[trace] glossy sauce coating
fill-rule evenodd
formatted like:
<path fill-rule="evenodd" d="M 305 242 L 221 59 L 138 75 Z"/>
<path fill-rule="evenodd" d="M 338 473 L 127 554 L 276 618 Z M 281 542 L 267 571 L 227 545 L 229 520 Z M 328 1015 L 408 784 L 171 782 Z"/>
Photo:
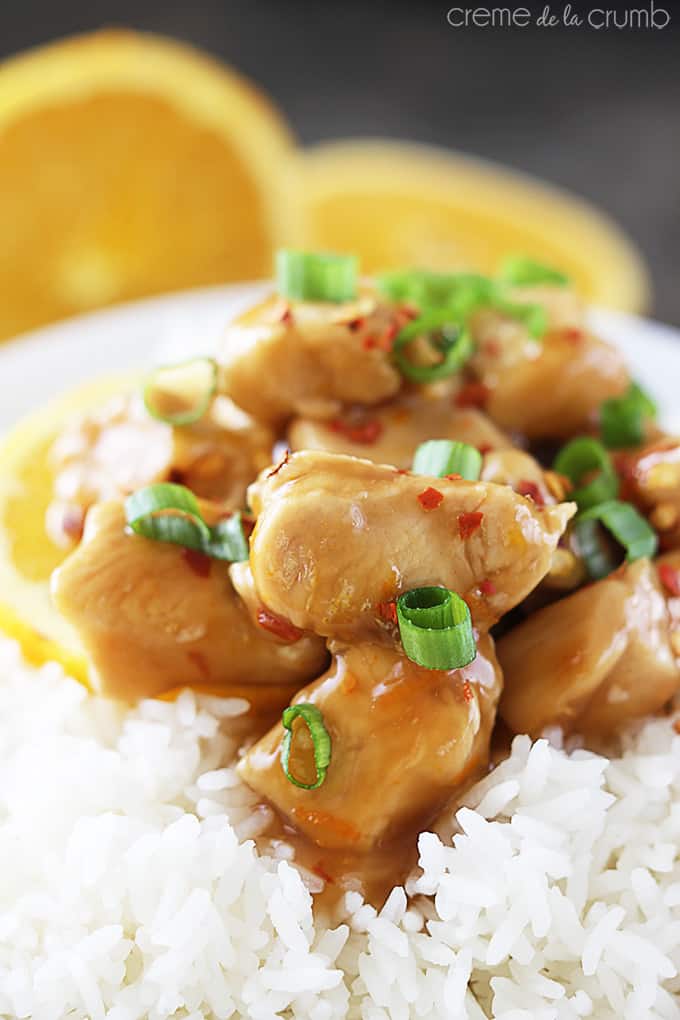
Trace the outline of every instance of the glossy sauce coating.
<path fill-rule="evenodd" d="M 312 703 L 320 709 L 332 740 L 333 756 L 324 784 L 317 790 L 302 790 L 285 778 L 280 759 L 283 728 L 279 723 L 249 751 L 239 765 L 240 775 L 316 845 L 325 848 L 364 852 L 409 832 L 414 833 L 428 823 L 456 790 L 487 761 L 490 736 L 502 681 L 490 636 L 480 638 L 477 657 L 470 666 L 454 671 L 425 670 L 404 657 L 401 649 L 365 643 L 333 648 L 333 661 L 327 673 L 296 696 L 294 702 Z M 311 756 L 303 725 L 297 739 Z M 303 754 L 297 762 L 291 757 L 293 771 L 304 772 Z"/>
<path fill-rule="evenodd" d="M 277 640 L 273 634 L 255 624 L 231 585 L 228 565 L 189 550 L 126 533 L 123 506 L 115 501 L 95 506 L 88 515 L 83 541 L 53 576 L 53 597 L 58 609 L 76 629 L 89 655 L 97 692 L 126 701 L 149 697 L 180 686 L 195 686 L 233 696 L 247 696 L 256 710 L 280 710 L 299 687 L 324 669 L 327 659 L 324 641 L 308 634 L 294 643 Z"/>
<path fill-rule="evenodd" d="M 476 624 L 488 627 L 529 593 L 549 570 L 554 549 L 575 508 L 570 504 L 541 508 L 504 486 L 401 474 L 387 466 L 326 453 L 303 452 L 293 455 L 275 471 L 265 473 L 249 490 L 249 501 L 258 521 L 251 539 L 250 569 L 260 601 L 302 629 L 340 640 L 375 640 L 382 630 L 377 606 L 400 593 L 424 585 L 444 585 L 469 601 Z M 476 526 L 471 529 L 472 515 L 476 515 Z"/>

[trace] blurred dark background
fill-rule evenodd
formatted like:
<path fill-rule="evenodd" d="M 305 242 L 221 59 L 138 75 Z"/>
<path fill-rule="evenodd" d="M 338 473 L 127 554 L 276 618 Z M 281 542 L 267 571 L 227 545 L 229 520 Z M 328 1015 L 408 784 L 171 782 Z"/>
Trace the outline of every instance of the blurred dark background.
<path fill-rule="evenodd" d="M 66 34 L 104 26 L 123 25 L 170 34 L 209 49 L 258 81 L 280 103 L 303 142 L 352 135 L 394 136 L 436 143 L 494 159 L 545 178 L 586 196 L 616 218 L 640 247 L 652 270 L 655 317 L 680 325 L 680 5 L 662 0 L 654 5 L 670 12 L 671 22 L 664 30 L 619 28 L 450 28 L 445 17 L 452 4 L 423 1 L 360 2 L 352 0 L 207 0 L 179 3 L 168 0 L 45 0 L 4 3 L 0 15 L 0 51 L 3 56 Z M 598 7 L 617 11 L 620 24 L 629 9 L 650 9 L 646 0 L 633 0 L 627 5 L 603 1 L 598 5 L 571 4 L 581 16 Z M 536 16 L 544 4 L 526 4 Z M 555 1 L 553 11 L 561 14 L 565 4 Z"/>

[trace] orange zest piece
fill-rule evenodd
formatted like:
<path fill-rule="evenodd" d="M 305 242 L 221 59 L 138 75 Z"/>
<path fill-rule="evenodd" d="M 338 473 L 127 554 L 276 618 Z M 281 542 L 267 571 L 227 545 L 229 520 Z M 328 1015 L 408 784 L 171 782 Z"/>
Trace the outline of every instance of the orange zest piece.
<path fill-rule="evenodd" d="M 296 804 L 291 810 L 292 816 L 299 822 L 313 829 L 322 830 L 328 834 L 332 834 L 342 842 L 357 842 L 360 838 L 360 832 L 352 823 L 324 811 L 308 809 Z"/>

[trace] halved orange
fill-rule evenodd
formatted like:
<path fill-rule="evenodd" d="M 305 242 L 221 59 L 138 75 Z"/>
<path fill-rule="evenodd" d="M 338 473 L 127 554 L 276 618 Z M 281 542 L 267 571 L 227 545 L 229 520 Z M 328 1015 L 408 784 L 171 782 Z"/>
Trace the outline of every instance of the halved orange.
<path fill-rule="evenodd" d="M 289 206 L 280 195 L 281 170 L 292 152 L 292 137 L 279 112 L 248 81 L 195 49 L 167 39 L 125 31 L 105 31 L 49 45 L 9 60 L 0 67 L 0 286 L 0 338 L 100 305 L 189 286 L 257 278 L 270 273 L 273 247 L 285 238 Z"/>
<path fill-rule="evenodd" d="M 298 156 L 290 186 L 301 211 L 295 242 L 300 246 L 358 253 L 365 273 L 407 265 L 449 270 L 473 268 L 491 274 L 506 254 L 523 254 L 562 267 L 588 301 L 632 312 L 641 312 L 649 302 L 648 273 L 636 249 L 615 223 L 585 201 L 529 177 L 474 158 L 421 145 L 376 140 L 331 142 L 309 149 Z"/>
<path fill-rule="evenodd" d="M 102 401 L 130 385 L 130 379 L 112 378 L 104 381 L 86 384 L 56 400 L 16 425 L 0 444 L 0 630 L 18 641 L 27 660 L 37 665 L 53 660 L 61 663 L 69 674 L 86 683 L 88 672 L 87 661 L 75 631 L 56 612 L 50 602 L 49 585 L 51 573 L 64 558 L 65 552 L 50 542 L 45 531 L 45 513 L 52 496 L 53 476 L 48 463 L 48 453 L 53 440 L 66 422 L 76 414 L 100 406 Z"/>

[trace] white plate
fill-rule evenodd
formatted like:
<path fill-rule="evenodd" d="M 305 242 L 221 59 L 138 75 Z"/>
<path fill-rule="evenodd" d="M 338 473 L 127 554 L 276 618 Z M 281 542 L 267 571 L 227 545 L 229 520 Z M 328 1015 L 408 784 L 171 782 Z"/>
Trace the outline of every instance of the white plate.
<path fill-rule="evenodd" d="M 225 324 L 247 304 L 265 292 L 267 284 L 248 284 L 197 290 L 132 303 L 60 323 L 25 336 L 0 347 L 0 432 L 14 421 L 67 388 L 85 380 L 130 371 L 200 353 L 212 353 Z M 680 429 L 680 331 L 649 321 L 603 310 L 595 310 L 590 314 L 595 331 L 621 348 L 633 374 L 658 400 L 666 427 Z"/>

